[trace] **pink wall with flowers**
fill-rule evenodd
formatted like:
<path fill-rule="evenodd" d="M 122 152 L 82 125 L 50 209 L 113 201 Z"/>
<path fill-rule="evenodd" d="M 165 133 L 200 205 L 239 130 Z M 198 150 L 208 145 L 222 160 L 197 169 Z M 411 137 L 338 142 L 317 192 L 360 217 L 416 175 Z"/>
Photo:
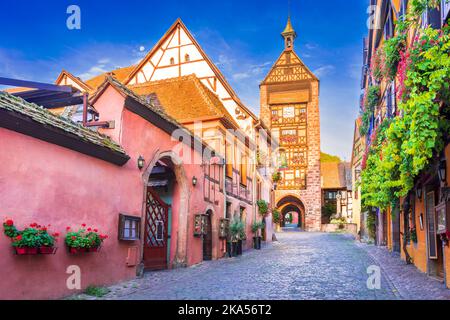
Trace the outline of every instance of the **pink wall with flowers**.
<path fill-rule="evenodd" d="M 0 269 L 4 275 L 0 284 L 0 299 L 19 299 L 58 298 L 76 293 L 67 288 L 66 281 L 69 276 L 66 272 L 67 266 L 76 265 L 81 268 L 81 284 L 84 289 L 89 285 L 106 285 L 132 278 L 136 275 L 136 266 L 128 267 L 126 263 L 129 247 L 141 248 L 141 241 L 129 243 L 117 241 L 119 212 L 137 216 L 143 216 L 144 190 L 143 172 L 137 169 L 137 159 L 141 154 L 148 162 L 159 152 L 170 149 L 175 143 L 171 141 L 169 135 L 140 117 L 123 108 L 124 99 L 114 88 L 109 87 L 95 104 L 101 115 L 116 116 L 116 129 L 112 135 L 124 148 L 131 159 L 122 167 L 12 131 L 0 128 L 0 217 L 13 219 L 17 227 L 21 229 L 34 222 L 44 225 L 50 224 L 49 232 L 61 232 L 56 255 L 17 256 L 13 254 L 10 239 L 3 235 L 0 236 L 0 249 L 2 253 Z M 203 201 L 202 183 L 194 187 L 188 182 L 188 217 L 185 221 L 187 225 L 179 226 L 176 212 L 179 202 L 176 195 L 174 199 L 174 211 L 173 230 L 186 229 L 187 263 L 191 265 L 202 261 L 202 240 L 193 237 L 193 214 L 206 211 L 208 205 Z M 63 241 L 67 225 L 76 228 L 83 223 L 108 235 L 99 253 L 72 255 L 68 253 Z M 182 165 L 186 181 L 191 181 L 194 174 L 201 182 L 203 175 L 201 165 Z M 223 202 L 214 208 L 217 218 L 223 210 Z M 215 257 L 220 256 L 216 240 Z M 176 236 L 173 231 L 172 246 L 176 244 Z M 172 248 L 171 261 L 176 249 Z"/>

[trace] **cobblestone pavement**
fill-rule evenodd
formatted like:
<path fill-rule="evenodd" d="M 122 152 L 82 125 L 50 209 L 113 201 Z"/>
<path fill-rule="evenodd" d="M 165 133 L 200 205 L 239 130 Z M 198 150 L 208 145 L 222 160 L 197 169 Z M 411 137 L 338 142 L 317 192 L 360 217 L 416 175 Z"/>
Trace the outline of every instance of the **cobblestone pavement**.
<path fill-rule="evenodd" d="M 424 291 L 428 292 L 429 298 L 446 298 L 450 295 L 441 284 L 419 273 L 414 267 L 402 265 L 401 261 L 380 249 L 357 243 L 348 236 L 336 234 L 293 232 L 285 232 L 277 235 L 279 241 L 267 245 L 260 251 L 251 250 L 240 257 L 208 262 L 189 268 L 146 273 L 144 277 L 110 287 L 111 292 L 102 298 L 133 300 L 137 299 L 162 300 L 178 299 L 213 300 L 233 300 L 240 299 L 263 300 L 315 300 L 319 299 L 330 300 L 394 300 L 413 297 L 418 298 L 424 296 Z M 383 263 L 381 275 L 381 290 L 369 290 L 366 283 L 368 278 L 367 267 Z M 75 298 L 84 299 L 88 296 L 82 295 Z M 417 286 L 412 284 L 418 279 Z M 419 295 L 412 294 L 417 291 Z"/>
<path fill-rule="evenodd" d="M 450 290 L 446 289 L 444 284 L 427 276 L 427 275 L 421 272 L 414 265 L 406 265 L 406 262 L 400 259 L 400 254 L 390 252 L 385 248 L 359 243 L 356 245 L 367 252 L 370 256 L 382 269 L 382 273 L 386 275 L 388 279 L 395 288 L 402 299 L 413 300 L 450 300 Z"/>

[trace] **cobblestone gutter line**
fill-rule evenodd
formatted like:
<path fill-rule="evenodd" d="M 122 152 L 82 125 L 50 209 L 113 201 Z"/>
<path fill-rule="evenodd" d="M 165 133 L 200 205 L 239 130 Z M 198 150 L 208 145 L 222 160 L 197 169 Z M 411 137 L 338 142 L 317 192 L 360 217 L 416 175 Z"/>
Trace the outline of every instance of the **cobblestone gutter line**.
<path fill-rule="evenodd" d="M 358 241 L 355 241 L 356 245 L 360 248 L 366 252 L 369 257 L 374 263 L 374 265 L 376 265 L 380 267 L 382 275 L 383 275 L 385 280 L 387 280 L 387 284 L 391 290 L 391 291 L 398 299 L 402 300 L 406 299 L 406 297 L 396 286 L 388 271 L 378 258 L 369 251 L 371 250 L 367 250 L 367 245 L 362 243 Z"/>
<path fill-rule="evenodd" d="M 421 272 L 413 265 L 408 265 L 401 259 L 399 254 L 389 252 L 386 248 L 356 242 L 356 245 L 366 252 L 376 263 L 381 269 L 384 276 L 396 290 L 400 298 L 408 300 L 450 300 L 450 290 L 447 289 L 444 284 L 429 277 L 425 274 Z"/>

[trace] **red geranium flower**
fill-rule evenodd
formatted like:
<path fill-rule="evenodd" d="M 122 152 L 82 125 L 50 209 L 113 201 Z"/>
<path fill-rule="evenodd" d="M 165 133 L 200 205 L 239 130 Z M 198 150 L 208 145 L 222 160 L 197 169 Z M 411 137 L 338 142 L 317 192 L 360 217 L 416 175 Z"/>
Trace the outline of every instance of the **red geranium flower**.
<path fill-rule="evenodd" d="M 71 229 L 68 225 L 66 228 L 67 232 L 68 231 Z"/>
<path fill-rule="evenodd" d="M 88 228 L 87 231 L 89 231 L 89 232 L 93 230 L 90 228 Z"/>
<path fill-rule="evenodd" d="M 22 237 L 23 236 L 19 235 L 14 239 L 17 241 L 23 240 L 22 239 Z"/>
<path fill-rule="evenodd" d="M 7 222 L 5 222 L 7 226 L 13 226 L 14 224 L 13 220 L 9 219 L 7 220 L 5 221 Z"/>
<path fill-rule="evenodd" d="M 60 235 L 58 234 L 60 233 L 56 232 L 52 234 L 53 237 L 57 237 Z"/>
<path fill-rule="evenodd" d="M 83 222 L 82 227 L 86 227 L 86 224 L 84 223 Z"/>
<path fill-rule="evenodd" d="M 98 232 L 98 229 L 94 229 L 94 232 Z"/>
<path fill-rule="evenodd" d="M 76 236 L 72 236 L 71 238 L 72 240 L 76 240 Z"/>

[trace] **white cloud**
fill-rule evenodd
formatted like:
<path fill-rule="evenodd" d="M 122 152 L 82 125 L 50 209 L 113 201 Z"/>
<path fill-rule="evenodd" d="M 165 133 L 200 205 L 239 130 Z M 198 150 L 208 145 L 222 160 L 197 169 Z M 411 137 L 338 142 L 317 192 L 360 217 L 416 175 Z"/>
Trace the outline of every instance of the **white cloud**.
<path fill-rule="evenodd" d="M 324 77 L 331 74 L 335 71 L 335 67 L 332 65 L 324 65 L 314 70 L 313 72 L 316 76 L 320 78 L 320 77 Z"/>

